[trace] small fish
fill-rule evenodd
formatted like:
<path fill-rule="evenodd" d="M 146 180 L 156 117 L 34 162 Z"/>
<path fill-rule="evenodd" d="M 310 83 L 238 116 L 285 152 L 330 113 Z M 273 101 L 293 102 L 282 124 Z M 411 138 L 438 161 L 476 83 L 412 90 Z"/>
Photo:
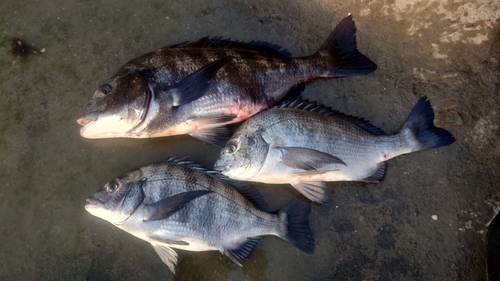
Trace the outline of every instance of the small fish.
<path fill-rule="evenodd" d="M 149 138 L 185 134 L 189 134 L 207 143 L 223 147 L 231 133 L 224 125 L 242 121 L 262 110 L 272 107 L 284 98 L 294 86 L 318 77 L 337 77 L 369 74 L 377 68 L 376 64 L 358 51 L 356 45 L 356 28 L 351 16 L 347 16 L 336 26 L 326 41 L 314 55 L 303 57 L 291 58 L 270 47 L 258 42 L 244 43 L 225 40 L 204 38 L 194 43 L 183 43 L 161 49 L 134 59 L 125 64 L 96 90 L 84 115 L 76 121 L 82 126 L 80 133 L 84 138 Z"/>
<path fill-rule="evenodd" d="M 222 151 L 214 169 L 233 179 L 274 184 L 289 183 L 310 200 L 324 204 L 329 201 L 325 191 L 325 181 L 354 181 L 377 182 L 383 180 L 387 165 L 385 161 L 400 155 L 453 144 L 454 138 L 451 133 L 433 125 L 434 113 L 427 98 L 423 97 L 417 102 L 403 126 L 395 134 L 387 135 L 380 129 L 357 117 L 351 117 L 307 101 L 297 100 L 286 103 L 279 108 L 269 109 L 252 117 L 241 125 Z"/>
<path fill-rule="evenodd" d="M 175 266 L 177 262 L 177 254 L 172 248 L 194 251 L 218 250 L 239 265 L 247 258 L 264 235 L 275 235 L 289 242 L 306 253 L 312 253 L 314 249 L 314 238 L 308 222 L 308 217 L 311 209 L 310 204 L 295 198 L 276 213 L 269 213 L 263 210 L 267 209 L 267 205 L 256 189 L 246 184 L 230 184 L 227 178 L 214 171 L 208 171 L 194 161 L 173 158 L 166 161 L 158 162 L 136 168 L 106 184 L 103 190 L 87 198 L 86 210 L 93 215 L 110 222 L 119 228 L 151 244 L 164 263 L 175 273 Z"/>

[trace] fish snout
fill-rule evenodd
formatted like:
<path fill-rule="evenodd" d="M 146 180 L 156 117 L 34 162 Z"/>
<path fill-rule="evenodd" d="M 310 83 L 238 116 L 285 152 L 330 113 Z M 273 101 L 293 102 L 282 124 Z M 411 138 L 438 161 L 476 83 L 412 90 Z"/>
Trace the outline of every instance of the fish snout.
<path fill-rule="evenodd" d="M 225 165 L 217 161 L 215 164 L 213 169 L 220 172 L 224 172 L 227 171 L 227 165 Z"/>
<path fill-rule="evenodd" d="M 89 204 L 90 205 L 98 205 L 103 204 L 103 201 L 100 200 L 94 197 L 91 196 L 86 199 L 86 200 Z"/>
<path fill-rule="evenodd" d="M 82 126 L 84 126 L 88 124 L 93 121 L 97 120 L 98 116 L 99 115 L 95 112 L 90 112 L 92 113 L 88 113 L 82 116 L 77 119 L 77 123 Z"/>

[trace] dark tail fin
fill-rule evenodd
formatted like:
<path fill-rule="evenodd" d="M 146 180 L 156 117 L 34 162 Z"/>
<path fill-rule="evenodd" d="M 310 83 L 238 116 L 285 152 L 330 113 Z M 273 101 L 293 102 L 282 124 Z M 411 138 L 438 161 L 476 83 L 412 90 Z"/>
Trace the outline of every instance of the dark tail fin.
<path fill-rule="evenodd" d="M 356 28 L 351 14 L 349 16 L 343 19 L 334 29 L 326 41 L 316 53 L 314 56 L 319 57 L 323 60 L 327 60 L 330 61 L 330 70 L 324 75 L 330 77 L 364 75 L 372 72 L 377 69 L 377 65 L 372 61 L 357 50 L 356 41 Z"/>
<path fill-rule="evenodd" d="M 419 99 L 419 100 L 412 110 L 406 121 L 400 130 L 400 132 L 408 128 L 413 134 L 418 143 L 418 147 L 412 147 L 413 151 L 423 150 L 433 148 L 450 145 L 455 141 L 455 139 L 452 134 L 444 129 L 433 126 L 434 114 L 429 101 L 426 96 Z"/>
<path fill-rule="evenodd" d="M 284 235 L 281 237 L 306 253 L 311 254 L 314 252 L 314 236 L 309 226 L 309 216 L 311 209 L 311 204 L 303 201 L 297 198 L 295 198 L 285 205 L 278 213 L 281 221 L 285 226 Z"/>

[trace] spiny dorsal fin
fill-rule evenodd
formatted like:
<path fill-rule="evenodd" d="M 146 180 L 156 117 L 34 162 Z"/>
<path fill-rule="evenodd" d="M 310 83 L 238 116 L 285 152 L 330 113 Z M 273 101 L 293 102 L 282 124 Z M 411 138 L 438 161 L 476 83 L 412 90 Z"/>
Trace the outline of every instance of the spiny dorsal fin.
<path fill-rule="evenodd" d="M 278 45 L 270 43 L 263 41 L 253 41 L 246 43 L 238 41 L 234 41 L 226 39 L 220 39 L 223 37 L 215 37 L 213 38 L 205 37 L 193 42 L 186 42 L 180 43 L 165 47 L 166 48 L 218 48 L 239 49 L 262 52 L 270 55 L 277 56 L 281 56 L 290 57 L 291 53 L 285 49 Z"/>
<path fill-rule="evenodd" d="M 373 134 L 378 135 L 387 135 L 384 131 L 377 127 L 371 124 L 366 120 L 362 118 L 348 115 L 332 109 L 323 105 L 319 105 L 314 102 L 307 100 L 303 100 L 300 98 L 296 98 L 285 101 L 274 108 L 288 108 L 299 109 L 317 113 L 338 118 L 351 123 Z"/>
<path fill-rule="evenodd" d="M 188 160 L 189 157 L 188 156 L 179 158 L 177 156 L 173 156 L 168 159 L 167 162 L 182 165 L 198 170 L 204 171 L 218 173 L 215 171 L 210 171 L 201 164 L 197 162 L 192 160 Z"/>
<path fill-rule="evenodd" d="M 166 162 L 173 163 L 181 165 L 198 170 L 206 172 L 211 175 L 221 180 L 232 182 L 234 180 L 232 180 L 227 177 L 223 175 L 218 171 L 211 170 L 205 167 L 205 166 L 198 162 L 193 160 L 189 160 L 189 156 L 182 157 L 180 158 L 176 156 L 173 156 L 166 160 Z"/>

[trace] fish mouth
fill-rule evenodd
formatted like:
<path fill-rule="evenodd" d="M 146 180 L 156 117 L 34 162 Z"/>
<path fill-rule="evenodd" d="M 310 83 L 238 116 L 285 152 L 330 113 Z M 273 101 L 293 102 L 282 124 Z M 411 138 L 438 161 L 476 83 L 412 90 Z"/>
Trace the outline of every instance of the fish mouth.
<path fill-rule="evenodd" d="M 85 206 L 92 205 L 100 205 L 104 203 L 104 201 L 102 201 L 94 197 L 91 196 L 86 199 L 86 201 L 89 203 Z"/>
<path fill-rule="evenodd" d="M 224 165 L 220 163 L 216 162 L 213 168 L 213 169 L 222 173 L 227 171 L 228 169 L 228 165 Z"/>
<path fill-rule="evenodd" d="M 85 114 L 78 118 L 76 122 L 80 125 L 84 127 L 86 125 L 98 119 L 99 113 L 100 112 L 94 111 L 93 112 L 89 112 Z"/>
<path fill-rule="evenodd" d="M 145 97 L 141 108 L 134 111 L 140 111 L 138 118 L 134 118 L 134 122 L 129 123 L 128 118 L 121 112 L 128 109 L 118 108 L 122 111 L 115 112 L 111 110 L 97 111 L 91 111 L 86 113 L 77 119 L 77 123 L 82 126 L 80 129 L 80 135 L 85 138 L 94 139 L 120 137 L 148 137 L 140 135 L 147 127 L 149 118 L 155 107 L 153 102 L 154 98 L 154 93 L 149 84 L 144 93 Z"/>

